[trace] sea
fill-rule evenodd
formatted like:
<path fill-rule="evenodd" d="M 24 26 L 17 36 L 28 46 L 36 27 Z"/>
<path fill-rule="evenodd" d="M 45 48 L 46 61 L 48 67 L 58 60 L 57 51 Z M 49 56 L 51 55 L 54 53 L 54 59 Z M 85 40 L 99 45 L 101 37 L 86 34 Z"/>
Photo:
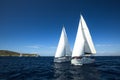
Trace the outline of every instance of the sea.
<path fill-rule="evenodd" d="M 72 65 L 68 62 L 68 63 L 53 63 L 54 57 L 0 57 L 0 80 L 120 80 L 120 56 L 97 56 L 93 58 L 95 58 L 95 62 L 91 64 L 88 64 L 80 66 L 76 66 Z"/>

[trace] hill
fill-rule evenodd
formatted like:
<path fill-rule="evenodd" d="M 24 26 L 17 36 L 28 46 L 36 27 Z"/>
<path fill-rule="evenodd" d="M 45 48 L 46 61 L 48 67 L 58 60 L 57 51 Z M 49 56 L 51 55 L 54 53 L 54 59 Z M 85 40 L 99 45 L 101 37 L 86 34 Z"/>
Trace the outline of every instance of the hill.
<path fill-rule="evenodd" d="M 0 56 L 20 56 L 21 53 L 16 52 L 7 50 L 0 50 Z M 26 53 L 21 55 L 24 57 L 35 57 L 39 55 L 35 54 L 32 54 Z"/>

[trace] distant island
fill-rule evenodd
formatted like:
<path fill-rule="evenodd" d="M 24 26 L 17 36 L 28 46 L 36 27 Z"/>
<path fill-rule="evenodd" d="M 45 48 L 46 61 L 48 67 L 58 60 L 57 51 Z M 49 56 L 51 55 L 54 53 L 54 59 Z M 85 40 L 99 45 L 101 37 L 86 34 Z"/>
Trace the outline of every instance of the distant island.
<path fill-rule="evenodd" d="M 0 50 L 0 56 L 11 56 L 24 57 L 38 57 L 39 55 L 38 54 L 34 54 L 24 53 L 20 53 L 12 51 L 6 50 Z"/>

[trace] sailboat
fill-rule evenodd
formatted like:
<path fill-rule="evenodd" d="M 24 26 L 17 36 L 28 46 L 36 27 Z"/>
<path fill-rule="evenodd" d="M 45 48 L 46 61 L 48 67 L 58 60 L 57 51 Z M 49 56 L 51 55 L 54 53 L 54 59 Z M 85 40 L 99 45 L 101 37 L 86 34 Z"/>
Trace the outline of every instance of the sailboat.
<path fill-rule="evenodd" d="M 87 56 L 90 56 L 96 54 L 96 52 L 91 36 L 89 30 L 85 21 L 82 15 L 81 14 L 80 19 L 78 29 L 75 42 L 74 45 L 72 55 L 71 64 L 76 65 L 81 65 L 91 63 L 95 62 L 93 61 L 95 60 Z"/>
<path fill-rule="evenodd" d="M 71 53 L 72 55 L 68 41 L 67 35 L 65 30 L 64 26 L 63 26 L 61 34 L 58 45 L 55 55 L 54 62 L 59 62 L 57 63 L 70 61 L 71 57 Z"/>
<path fill-rule="evenodd" d="M 22 53 L 20 53 L 19 57 L 22 57 Z"/>

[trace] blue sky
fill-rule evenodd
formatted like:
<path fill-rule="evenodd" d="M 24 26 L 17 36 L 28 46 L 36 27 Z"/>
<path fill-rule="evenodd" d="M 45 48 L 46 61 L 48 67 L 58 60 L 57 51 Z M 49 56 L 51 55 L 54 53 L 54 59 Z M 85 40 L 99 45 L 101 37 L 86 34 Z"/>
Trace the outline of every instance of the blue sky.
<path fill-rule="evenodd" d="M 74 43 L 77 31 L 80 15 L 81 14 L 82 14 L 88 26 L 94 42 L 97 53 L 96 55 L 120 55 L 120 36 L 119 38 L 120 32 L 120 1 L 118 0 L 0 0 L 0 50 L 9 50 L 26 53 L 34 53 L 32 52 L 38 53 L 43 56 L 52 56 L 55 54 L 56 48 L 58 44 L 59 39 L 63 25 L 65 26 L 69 41 L 72 50 Z"/>

